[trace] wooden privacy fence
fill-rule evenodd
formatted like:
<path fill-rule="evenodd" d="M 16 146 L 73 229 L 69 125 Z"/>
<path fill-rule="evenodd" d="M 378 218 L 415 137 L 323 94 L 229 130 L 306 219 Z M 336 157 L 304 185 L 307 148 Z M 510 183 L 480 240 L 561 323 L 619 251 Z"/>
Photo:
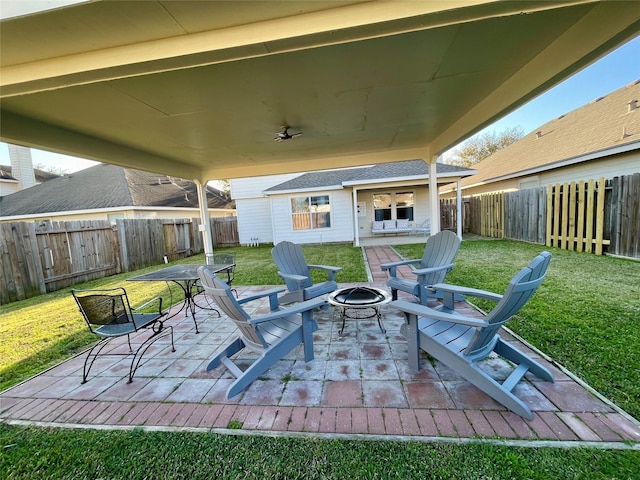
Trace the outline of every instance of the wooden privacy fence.
<path fill-rule="evenodd" d="M 500 192 L 496 193 L 490 193 L 468 198 L 469 204 L 469 214 L 472 218 L 469 222 L 471 232 L 479 234 L 483 236 L 495 238 L 503 238 L 504 232 L 504 193 Z"/>
<path fill-rule="evenodd" d="M 468 214 L 470 218 L 465 220 L 470 232 L 489 237 L 515 239 L 570 250 L 593 253 L 599 255 L 605 253 L 640 259 L 640 173 L 607 179 L 573 182 L 511 192 L 486 194 L 463 199 L 469 202 Z"/>
<path fill-rule="evenodd" d="M 545 244 L 547 200 L 546 187 L 541 187 L 505 193 L 504 196 L 504 237 L 511 239 L 536 243 Z"/>
<path fill-rule="evenodd" d="M 58 290 L 75 284 L 182 258 L 203 252 L 203 241 L 199 226 L 199 219 L 164 220 L 154 219 L 117 219 L 115 226 L 106 221 L 39 222 L 17 222 L 0 224 L 0 305 Z M 213 229 L 219 234 L 215 237 L 214 246 L 237 246 L 237 223 L 234 216 L 233 220 L 219 222 L 212 218 Z"/>
<path fill-rule="evenodd" d="M 604 245 L 609 245 L 609 240 L 604 240 L 605 197 L 606 183 L 604 178 L 600 178 L 597 182 L 593 180 L 559 184 L 548 187 L 547 194 L 547 210 L 548 214 L 546 220 L 546 245 L 568 250 L 583 251 L 602 255 Z"/>

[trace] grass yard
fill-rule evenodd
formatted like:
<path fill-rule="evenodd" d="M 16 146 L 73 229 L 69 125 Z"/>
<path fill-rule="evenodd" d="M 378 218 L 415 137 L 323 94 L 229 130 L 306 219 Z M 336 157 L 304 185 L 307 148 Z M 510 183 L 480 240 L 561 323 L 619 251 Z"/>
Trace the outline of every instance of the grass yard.
<path fill-rule="evenodd" d="M 0 306 L 0 392 L 82 351 L 96 341 L 96 337 L 89 332 L 70 293 L 71 287 L 59 291 L 6 305 Z M 165 267 L 165 264 L 76 285 L 72 288 L 80 289 L 125 287 L 133 307 L 154 296 L 163 296 L 164 307 L 183 298 L 183 294 L 178 286 L 173 285 L 170 296 L 166 284 L 159 282 L 125 282 L 128 278 Z M 236 265 L 235 285 L 283 285 L 271 256 L 269 245 L 254 248 L 218 249 L 219 253 L 236 251 Z M 366 281 L 367 277 L 361 250 L 351 246 L 331 246 L 303 247 L 308 263 L 343 266 L 343 270 L 336 275 L 337 282 L 349 282 Z M 187 263 L 204 264 L 204 254 L 169 263 Z M 313 272 L 314 278 L 322 280 L 322 272 Z"/>
<path fill-rule="evenodd" d="M 0 472 L 5 472 L 5 478 L 13 480 L 38 478 L 75 480 L 96 478 L 151 479 L 376 479 L 533 479 L 537 480 L 576 479 L 638 479 L 640 452 L 590 449 L 524 448 L 477 443 L 464 445 L 443 443 L 376 441 L 355 441 L 222 435 L 190 432 L 174 433 L 162 432 L 74 430 L 0 426 Z"/>
<path fill-rule="evenodd" d="M 48 429 L 0 425 L 0 473 L 7 479 L 162 478 L 205 478 L 238 479 L 289 478 L 327 479 L 426 478 L 458 479 L 479 478 L 506 479 L 640 479 L 640 451 L 622 451 L 587 448 L 523 448 L 485 443 L 463 444 L 377 441 L 356 441 L 221 435 L 209 433 Z M 553 257 L 548 276 L 530 302 L 508 326 L 592 385 L 635 417 L 640 417 L 640 336 L 637 329 L 640 316 L 640 263 L 551 249 Z M 88 334 L 68 289 L 2 307 L 0 318 L 0 391 L 86 348 L 94 339 Z M 447 281 L 502 293 L 511 277 L 545 247 L 513 241 L 464 241 Z M 281 285 L 268 247 L 228 249 L 237 253 L 236 285 Z M 344 266 L 337 278 L 339 282 L 367 281 L 361 250 L 348 246 L 303 247 L 309 263 Z M 162 267 L 158 266 L 76 286 L 82 288 L 126 286 L 134 305 L 159 294 L 170 300 L 164 284 L 140 282 L 126 283 L 126 278 Z M 404 245 L 396 248 L 407 258 L 421 257 L 423 245 Z M 181 261 L 202 264 L 202 255 Z M 488 311 L 492 304 L 482 302 L 479 306 Z"/>
<path fill-rule="evenodd" d="M 547 276 L 539 289 L 516 317 L 506 325 L 529 342 L 560 363 L 636 418 L 640 417 L 640 262 L 554 249 L 548 249 L 553 256 Z M 483 240 L 463 242 L 455 261 L 455 267 L 447 276 L 447 282 L 502 293 L 513 275 L 541 251 L 546 249 L 542 246 L 509 241 Z M 420 258 L 423 250 L 421 245 L 404 245 L 396 249 L 407 258 Z M 477 305 L 486 311 L 492 307 L 492 302 L 478 301 Z"/>

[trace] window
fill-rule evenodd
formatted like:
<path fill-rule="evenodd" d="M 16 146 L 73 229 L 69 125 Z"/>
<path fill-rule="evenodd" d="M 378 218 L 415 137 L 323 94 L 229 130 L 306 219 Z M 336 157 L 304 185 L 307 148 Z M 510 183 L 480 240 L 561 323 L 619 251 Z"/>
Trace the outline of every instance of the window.
<path fill-rule="evenodd" d="M 318 196 L 297 197 L 291 198 L 292 216 L 292 224 L 294 230 L 303 230 L 325 228 L 331 228 L 331 209 L 329 195 L 320 195 Z"/>
<path fill-rule="evenodd" d="M 374 214 L 374 220 L 377 221 L 388 220 L 392 219 L 391 212 L 392 202 L 391 200 L 392 194 L 388 193 L 384 193 L 380 194 L 373 194 Z"/>
<path fill-rule="evenodd" d="M 395 194 L 396 212 L 396 219 L 407 219 L 413 222 L 414 198 L 414 194 L 411 192 L 400 192 Z"/>
<path fill-rule="evenodd" d="M 405 219 L 413 221 L 414 217 L 414 196 L 413 192 L 398 192 L 394 193 L 382 193 L 373 195 L 374 213 L 374 221 L 397 219 Z"/>

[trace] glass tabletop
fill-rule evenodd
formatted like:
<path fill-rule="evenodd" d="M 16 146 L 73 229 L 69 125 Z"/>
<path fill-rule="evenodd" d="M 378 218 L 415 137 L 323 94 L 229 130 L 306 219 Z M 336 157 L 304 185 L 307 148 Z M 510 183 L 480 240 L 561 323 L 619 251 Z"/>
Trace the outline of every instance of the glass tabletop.
<path fill-rule="evenodd" d="M 175 265 L 134 277 L 128 279 L 128 281 L 190 281 L 199 279 L 197 269 L 202 265 L 214 273 L 227 270 L 233 267 L 234 263 L 224 263 L 222 264 L 205 265 L 191 264 L 183 264 Z"/>

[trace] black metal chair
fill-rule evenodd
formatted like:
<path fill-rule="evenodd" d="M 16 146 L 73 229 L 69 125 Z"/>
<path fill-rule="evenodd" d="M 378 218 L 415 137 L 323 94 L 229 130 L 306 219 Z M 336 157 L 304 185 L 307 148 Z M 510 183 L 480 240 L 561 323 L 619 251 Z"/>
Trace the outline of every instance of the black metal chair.
<path fill-rule="evenodd" d="M 129 383 L 131 383 L 136 370 L 144 353 L 156 340 L 167 335 L 171 336 L 172 351 L 175 352 L 173 337 L 173 328 L 169 326 L 165 327 L 161 319 L 167 313 L 162 311 L 162 299 L 157 296 L 135 309 L 131 308 L 125 288 L 116 288 L 100 290 L 71 290 L 74 298 L 91 332 L 100 337 L 100 341 L 90 349 L 84 364 L 82 383 L 86 383 L 89 372 L 98 355 L 111 340 L 118 337 L 127 336 L 130 353 L 134 353 L 129 373 Z M 133 352 L 130 335 L 144 329 L 150 329 L 151 335 L 144 339 L 137 349 Z M 147 309 L 153 302 L 158 302 L 157 310 L 150 313 L 138 313 L 137 311 Z"/>

